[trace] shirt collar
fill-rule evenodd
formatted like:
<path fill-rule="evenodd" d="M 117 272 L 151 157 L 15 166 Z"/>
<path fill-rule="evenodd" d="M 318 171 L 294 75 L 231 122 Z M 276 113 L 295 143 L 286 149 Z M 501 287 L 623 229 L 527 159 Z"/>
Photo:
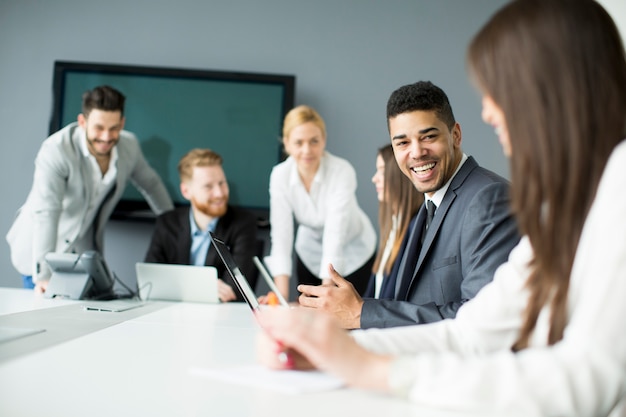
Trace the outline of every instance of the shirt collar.
<path fill-rule="evenodd" d="M 87 157 L 91 156 L 91 155 L 88 149 L 86 133 L 85 132 L 81 127 L 80 132 L 81 138 L 79 142 L 81 150 L 84 156 Z"/>
<path fill-rule="evenodd" d="M 197 225 L 193 216 L 193 210 L 190 205 L 189 212 L 189 217 L 191 232 L 191 236 L 203 234 L 208 234 L 208 232 L 214 232 L 218 221 L 219 217 L 214 218 L 208 225 L 207 230 L 201 230 Z"/>
<path fill-rule="evenodd" d="M 327 151 L 325 151 L 321 158 L 320 164 L 313 180 L 313 183 L 318 183 L 323 181 L 324 173 L 325 172 Z M 291 186 L 295 186 L 302 183 L 299 175 L 298 170 L 297 164 L 294 159 L 290 156 L 289 158 L 293 163 L 290 177 L 289 181 Z"/>
<path fill-rule="evenodd" d="M 447 191 L 452 181 L 459 171 L 468 158 L 468 156 L 463 152 L 462 158 L 457 168 L 454 173 L 444 186 L 435 192 L 430 198 L 424 194 L 425 198 L 425 204 L 430 200 L 438 207 L 440 206 Z"/>

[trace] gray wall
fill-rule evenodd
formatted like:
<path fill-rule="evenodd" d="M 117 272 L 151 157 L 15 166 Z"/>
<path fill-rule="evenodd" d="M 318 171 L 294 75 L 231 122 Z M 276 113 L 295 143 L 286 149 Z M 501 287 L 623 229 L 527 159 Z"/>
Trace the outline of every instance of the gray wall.
<path fill-rule="evenodd" d="M 328 148 L 332 153 L 347 158 L 358 171 L 358 200 L 376 225 L 377 203 L 370 179 L 373 173 L 375 150 L 388 140 L 385 116 L 386 101 L 393 88 L 422 79 L 432 80 L 448 93 L 458 120 L 462 125 L 465 151 L 475 156 L 480 164 L 508 177 L 508 167 L 493 133 L 480 119 L 480 98 L 468 81 L 464 67 L 465 49 L 470 38 L 495 9 L 504 4 L 505 0 L 318 0 L 314 1 L 282 0 L 102 0 L 0 0 L 0 122 L 3 137 L 0 143 L 0 174 L 4 180 L 1 185 L 0 232 L 4 235 L 10 226 L 15 212 L 25 199 L 32 182 L 33 162 L 42 140 L 46 138 L 51 108 L 52 69 L 54 60 L 67 60 L 204 69 L 296 74 L 296 104 L 309 104 L 318 109 L 328 125 Z M 105 255 L 112 268 L 126 282 L 134 281 L 134 263 L 144 257 L 152 225 L 113 221 L 107 229 Z M 21 280 L 10 264 L 7 244 L 2 242 L 0 253 L 0 286 L 21 286 Z"/>

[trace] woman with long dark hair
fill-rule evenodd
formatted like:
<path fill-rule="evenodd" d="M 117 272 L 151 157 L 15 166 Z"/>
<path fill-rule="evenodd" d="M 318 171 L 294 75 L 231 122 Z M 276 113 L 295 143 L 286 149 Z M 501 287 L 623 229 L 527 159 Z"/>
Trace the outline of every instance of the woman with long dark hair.
<path fill-rule="evenodd" d="M 409 179 L 401 171 L 395 159 L 392 146 L 388 144 L 378 149 L 376 160 L 376 171 L 372 179 L 376 188 L 379 205 L 379 246 L 372 269 L 372 276 L 364 296 L 376 298 L 393 298 L 399 262 L 402 258 L 402 244 L 412 218 L 416 214 L 424 200 L 423 194 L 418 191 Z"/>
<path fill-rule="evenodd" d="M 388 391 L 419 404 L 455 410 L 563 416 L 596 416 L 626 413 L 626 302 L 626 131 L 626 62 L 624 48 L 614 22 L 600 4 L 590 0 L 520 0 L 511 2 L 494 15 L 471 41 L 468 54 L 469 71 L 483 97 L 483 119 L 493 126 L 511 165 L 513 207 L 523 239 L 496 273 L 493 282 L 459 310 L 455 319 L 415 327 L 345 333 L 326 316 L 303 309 L 266 311 L 260 319 L 270 338 L 260 348 L 274 348 L 278 340 L 294 360 L 278 361 L 288 356 L 265 350 L 264 361 L 275 368 L 313 366 L 334 373 L 352 386 Z"/>

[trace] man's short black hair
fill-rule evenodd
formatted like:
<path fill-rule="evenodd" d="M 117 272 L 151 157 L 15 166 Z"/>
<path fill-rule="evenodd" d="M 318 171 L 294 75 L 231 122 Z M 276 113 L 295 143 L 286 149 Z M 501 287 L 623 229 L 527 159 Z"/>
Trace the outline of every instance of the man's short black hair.
<path fill-rule="evenodd" d="M 435 111 L 438 118 L 446 124 L 451 130 L 456 122 L 447 96 L 443 90 L 433 84 L 429 81 L 420 81 L 413 84 L 406 85 L 399 88 L 392 93 L 387 104 L 387 122 L 391 118 L 398 116 L 399 114 L 417 111 Z"/>
<path fill-rule="evenodd" d="M 88 117 L 89 113 L 94 109 L 106 111 L 119 111 L 123 117 L 124 112 L 125 96 L 117 90 L 109 86 L 105 85 L 103 86 L 99 86 L 85 92 L 82 97 L 82 112 L 85 117 Z"/>

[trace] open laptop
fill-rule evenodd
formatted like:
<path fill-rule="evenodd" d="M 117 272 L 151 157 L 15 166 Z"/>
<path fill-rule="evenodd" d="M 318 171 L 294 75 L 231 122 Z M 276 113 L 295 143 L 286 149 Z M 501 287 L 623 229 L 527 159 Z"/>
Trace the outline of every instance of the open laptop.
<path fill-rule="evenodd" d="M 210 235 L 212 242 L 212 244 L 220 257 L 224 263 L 227 270 L 246 302 L 254 312 L 260 311 L 260 306 L 257 300 L 257 296 L 250 286 L 248 281 L 242 273 L 236 263 L 227 245 L 210 231 Z"/>
<path fill-rule="evenodd" d="M 217 282 L 218 278 L 216 268 L 211 266 L 180 265 L 176 264 L 145 263 L 140 262 L 135 265 L 140 298 L 146 300 L 182 301 L 204 303 L 219 303 Z"/>

